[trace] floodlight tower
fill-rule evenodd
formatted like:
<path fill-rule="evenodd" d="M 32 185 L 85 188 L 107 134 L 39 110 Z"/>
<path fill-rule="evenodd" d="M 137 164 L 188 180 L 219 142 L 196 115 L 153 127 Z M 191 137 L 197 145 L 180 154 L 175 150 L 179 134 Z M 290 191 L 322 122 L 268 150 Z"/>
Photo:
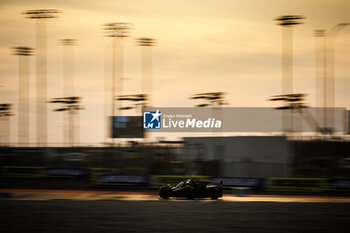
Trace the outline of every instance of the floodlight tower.
<path fill-rule="evenodd" d="M 330 29 L 328 33 L 325 32 L 325 30 L 316 30 L 315 37 L 324 37 L 323 56 L 323 127 L 321 130 L 322 133 L 327 134 L 332 134 L 334 130 L 335 125 L 334 124 L 334 117 L 335 97 L 335 48 L 334 50 L 335 45 L 335 41 L 336 37 L 340 30 L 349 25 L 349 23 L 340 23 Z"/>
<path fill-rule="evenodd" d="M 23 144 L 27 145 L 29 141 L 29 56 L 33 56 L 33 49 L 29 47 L 13 47 L 14 55 L 18 55 L 19 59 L 18 74 L 19 74 L 18 81 L 18 142 L 21 146 Z"/>
<path fill-rule="evenodd" d="M 111 115 L 112 117 L 111 121 L 111 125 L 105 124 L 111 128 L 113 127 L 113 118 L 116 112 L 116 108 L 121 110 L 122 104 L 118 101 L 116 106 L 115 102 L 118 95 L 123 95 L 123 73 L 124 68 L 123 63 L 123 42 L 124 38 L 129 36 L 131 28 L 131 23 L 108 23 L 104 25 L 104 27 L 106 37 L 112 37 L 112 73 L 111 96 L 110 101 L 111 99 Z M 116 77 L 119 82 L 117 86 L 116 85 Z M 116 96 L 116 87 L 117 87 L 119 89 Z M 114 139 L 112 139 L 112 143 L 114 144 Z M 117 62 L 118 67 L 115 66 Z M 106 109 L 104 113 L 107 113 Z M 122 113 L 120 111 L 120 116 Z M 107 80 L 104 81 L 107 82 Z"/>
<path fill-rule="evenodd" d="M 335 126 L 334 121 L 334 117 L 335 97 L 335 43 L 336 37 L 340 31 L 341 30 L 347 26 L 350 25 L 350 23 L 340 23 L 330 29 L 328 35 L 327 34 L 328 40 L 329 45 L 328 43 L 329 54 L 328 52 L 329 58 L 329 107 L 331 108 L 330 117 L 330 122 L 331 132 Z M 327 125 L 324 126 L 327 127 Z"/>
<path fill-rule="evenodd" d="M 141 60 L 142 68 L 141 66 L 142 72 L 142 78 L 141 83 L 142 93 L 148 96 L 148 104 L 146 102 L 146 106 L 148 105 L 152 105 L 152 46 L 155 46 L 156 42 L 156 40 L 152 38 L 144 37 L 137 39 L 137 45 L 141 46 Z"/>
<path fill-rule="evenodd" d="M 316 89 L 315 94 L 315 107 L 321 107 L 321 94 L 319 93 L 321 88 L 320 82 L 322 78 L 322 72 L 325 73 L 326 66 L 321 64 L 325 62 L 325 58 L 326 44 L 325 30 L 314 30 L 314 35 L 316 39 L 315 48 L 315 72 L 316 70 L 315 77 L 316 77 L 315 82 Z M 321 73 L 321 66 L 323 70 Z"/>
<path fill-rule="evenodd" d="M 123 39 L 129 35 L 131 28 L 131 24 L 127 23 L 108 23 L 104 25 L 105 32 L 107 37 L 112 37 L 112 88 L 111 93 L 112 95 L 111 102 L 112 100 L 111 113 L 114 117 L 116 108 L 115 103 L 116 93 L 116 75 L 119 83 L 119 91 L 118 95 L 123 95 Z M 118 59 L 118 68 L 116 70 L 116 60 Z M 118 58 L 117 57 L 117 45 L 118 47 Z"/>
<path fill-rule="evenodd" d="M 54 9 L 39 9 L 35 10 L 28 10 L 23 12 L 28 18 L 32 19 L 36 19 L 36 44 L 37 62 L 36 66 L 37 78 L 37 104 L 36 108 L 37 114 L 37 119 L 36 123 L 37 131 L 37 144 L 40 145 L 47 146 L 47 69 L 46 54 L 47 56 L 46 47 L 46 40 L 47 35 L 46 30 L 47 19 L 53 18 L 57 18 L 57 14 L 61 12 L 55 9 Z"/>
<path fill-rule="evenodd" d="M 316 36 L 315 51 L 315 68 L 316 66 L 315 72 L 316 70 L 315 77 L 315 105 L 316 109 L 315 114 L 316 119 L 321 119 L 322 115 L 325 120 L 326 114 L 326 109 L 323 109 L 323 113 L 319 112 L 317 107 L 321 107 L 322 105 L 322 96 L 324 97 L 323 100 L 323 105 L 326 106 L 326 93 L 327 93 L 326 89 L 327 79 L 326 80 L 327 74 L 327 61 L 326 57 L 327 55 L 326 50 L 327 52 L 327 45 L 326 47 L 327 41 L 325 31 L 326 30 L 315 30 L 314 33 L 315 38 Z M 316 133 L 319 131 L 323 131 L 321 130 L 323 129 L 320 128 L 316 129 Z"/>
<path fill-rule="evenodd" d="M 63 46 L 62 55 L 62 96 L 67 98 L 68 97 L 73 97 L 74 95 L 74 45 L 76 45 L 77 40 L 75 39 L 61 39 L 59 43 Z M 66 139 L 70 139 L 70 133 L 71 129 L 68 128 L 67 123 L 67 118 L 71 118 L 69 116 L 70 112 L 66 110 L 63 114 L 63 124 L 62 128 L 63 132 L 62 139 L 63 137 L 63 144 L 66 144 Z M 76 112 L 79 113 L 79 111 Z"/>
<path fill-rule="evenodd" d="M 276 18 L 275 20 L 279 21 L 278 25 L 282 26 L 282 94 L 293 94 L 293 26 L 300 24 L 302 23 L 299 21 L 306 18 L 304 16 L 296 15 L 286 15 Z M 283 127 L 285 132 L 289 130 L 293 131 L 293 119 L 290 113 L 290 129 L 286 129 Z M 281 124 L 285 125 L 285 117 L 282 118 L 283 123 Z"/>

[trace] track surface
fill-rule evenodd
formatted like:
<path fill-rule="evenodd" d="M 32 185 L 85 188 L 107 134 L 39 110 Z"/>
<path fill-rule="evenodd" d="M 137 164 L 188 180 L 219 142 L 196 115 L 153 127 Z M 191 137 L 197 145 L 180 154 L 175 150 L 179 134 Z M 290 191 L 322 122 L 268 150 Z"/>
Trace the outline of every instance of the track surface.
<path fill-rule="evenodd" d="M 0 200 L 0 226 L 1 232 L 69 232 L 83 233 L 92 232 L 196 232 L 315 232 L 340 232 L 348 229 L 350 204 L 328 203 L 296 203 L 262 202 L 186 201 L 88 201 L 62 200 L 32 201 Z"/>

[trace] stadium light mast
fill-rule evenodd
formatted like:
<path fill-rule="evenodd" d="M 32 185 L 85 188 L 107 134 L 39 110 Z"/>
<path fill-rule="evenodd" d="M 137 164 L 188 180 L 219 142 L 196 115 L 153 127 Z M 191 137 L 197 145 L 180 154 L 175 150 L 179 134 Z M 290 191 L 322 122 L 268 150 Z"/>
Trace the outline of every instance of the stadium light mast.
<path fill-rule="evenodd" d="M 74 95 L 74 45 L 76 45 L 77 40 L 75 39 L 62 39 L 61 38 L 60 43 L 63 47 L 62 52 L 62 96 L 66 98 L 69 97 L 73 97 Z M 63 144 L 67 143 L 66 142 L 66 139 L 69 139 L 71 130 L 76 130 L 74 129 L 70 129 L 67 124 L 67 119 L 70 120 L 71 118 L 70 113 L 69 111 L 65 111 L 63 115 L 63 124 L 62 128 L 63 132 L 62 131 Z M 76 115 L 71 116 L 74 118 L 75 116 Z M 70 121 L 68 125 L 71 125 Z M 71 139 L 67 142 L 72 141 Z M 74 132 L 74 136 L 76 135 Z M 79 113 L 79 111 L 76 112 Z M 79 117 L 79 115 L 76 116 Z"/>
<path fill-rule="evenodd" d="M 25 144 L 26 146 L 29 142 L 29 56 L 33 56 L 33 49 L 29 47 L 13 47 L 14 55 L 19 55 L 18 70 L 18 141 L 19 145 Z"/>
<path fill-rule="evenodd" d="M 146 106 L 148 105 L 152 105 L 152 46 L 156 46 L 156 40 L 152 38 L 144 37 L 142 37 L 137 39 L 137 45 L 141 46 L 141 63 L 142 75 L 141 79 L 142 93 L 148 96 L 148 104 L 146 102 Z"/>
<path fill-rule="evenodd" d="M 278 25 L 282 27 L 282 94 L 286 95 L 289 94 L 293 94 L 293 26 L 300 24 L 302 23 L 299 21 L 306 18 L 304 16 L 296 15 L 285 15 L 277 18 L 274 20 L 278 21 Z M 285 129 L 285 116 L 282 117 L 283 131 L 289 130 L 293 131 L 293 118 L 291 113 L 290 115 L 290 129 Z M 292 114 L 292 109 L 291 112 Z"/>
<path fill-rule="evenodd" d="M 122 95 L 123 93 L 123 40 L 124 38 L 129 36 L 130 31 L 131 27 L 131 24 L 127 23 L 109 23 L 104 25 L 105 27 L 105 32 L 107 37 L 112 37 L 112 93 L 112 104 L 111 113 L 114 117 L 116 108 L 115 104 L 116 90 L 116 75 L 119 83 L 118 88 L 119 86 L 119 92 L 118 94 Z M 116 69 L 117 53 L 117 41 L 118 43 L 118 58 L 119 62 L 118 63 L 118 69 Z"/>
<path fill-rule="evenodd" d="M 334 117 L 335 97 L 335 48 L 334 50 L 335 45 L 335 41 L 336 37 L 340 30 L 349 25 L 349 23 L 340 23 L 330 29 L 328 33 L 324 30 L 315 30 L 315 37 L 324 37 L 323 50 L 323 127 L 320 129 L 322 134 L 332 134 L 334 130 Z"/>
<path fill-rule="evenodd" d="M 331 130 L 330 132 L 332 133 L 335 126 L 334 120 L 335 120 L 334 114 L 335 100 L 335 43 L 336 37 L 340 31 L 341 30 L 347 26 L 350 25 L 350 23 L 340 23 L 330 29 L 328 35 L 327 34 L 328 40 L 328 45 L 329 53 L 328 51 L 329 59 L 329 70 L 328 68 L 329 74 L 329 107 L 331 108 L 330 117 L 330 126 Z M 327 121 L 325 127 L 327 128 Z"/>
<path fill-rule="evenodd" d="M 118 95 L 123 95 L 123 73 L 124 68 L 123 63 L 123 38 L 128 37 L 131 29 L 131 23 L 108 23 L 104 25 L 105 35 L 107 37 L 112 37 L 112 68 L 111 101 L 111 112 L 112 120 L 116 112 L 116 108 L 123 108 L 118 101 L 116 106 L 115 102 L 116 98 L 116 77 L 119 83 L 118 88 L 119 88 Z M 116 65 L 117 57 L 118 59 L 118 68 L 116 68 Z M 117 56 L 117 45 L 118 47 L 118 57 Z M 112 143 L 114 144 L 114 139 L 112 139 Z M 111 122 L 111 123 L 113 127 L 113 122 Z"/>
<path fill-rule="evenodd" d="M 316 30 L 315 29 L 314 34 L 316 38 L 315 57 L 315 63 L 316 71 L 315 78 L 316 76 L 315 83 L 315 107 L 321 107 L 322 105 L 322 95 L 320 94 L 323 94 L 323 106 L 327 105 L 326 104 L 326 93 L 327 93 L 325 89 L 326 88 L 327 74 L 326 76 L 327 70 L 327 61 L 326 57 L 327 45 L 326 47 L 327 42 L 325 34 L 325 30 Z M 316 109 L 315 113 L 316 119 L 317 119 L 322 116 Z M 323 109 L 323 117 L 324 119 L 326 115 L 326 109 Z M 315 132 L 321 131 L 322 133 L 322 128 L 318 128 Z"/>
<path fill-rule="evenodd" d="M 325 30 L 314 30 L 314 35 L 316 39 L 315 48 L 315 66 L 316 70 L 315 75 L 316 78 L 315 83 L 316 88 L 315 95 L 315 106 L 318 107 L 322 106 L 321 101 L 321 94 L 319 93 L 321 88 L 320 81 L 322 77 L 321 72 L 321 66 L 322 62 L 320 61 L 324 60 L 326 46 L 325 45 Z M 325 67 L 323 64 L 322 68 L 325 69 Z"/>
<path fill-rule="evenodd" d="M 58 18 L 57 14 L 62 12 L 55 9 L 38 9 L 34 10 L 28 10 L 23 12 L 27 18 L 36 19 L 36 44 L 37 62 L 36 66 L 37 78 L 37 107 L 36 105 L 37 117 L 36 123 L 37 131 L 37 145 L 43 144 L 41 145 L 47 146 L 47 65 L 46 58 L 47 54 L 46 49 L 46 44 L 47 36 L 46 29 L 47 19 L 54 18 Z"/>

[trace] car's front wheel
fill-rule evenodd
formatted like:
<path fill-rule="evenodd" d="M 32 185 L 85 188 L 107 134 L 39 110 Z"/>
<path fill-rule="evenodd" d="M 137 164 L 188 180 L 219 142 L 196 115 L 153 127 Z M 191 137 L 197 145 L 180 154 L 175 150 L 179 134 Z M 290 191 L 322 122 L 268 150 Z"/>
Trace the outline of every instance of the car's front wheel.
<path fill-rule="evenodd" d="M 172 191 L 170 187 L 168 186 L 163 186 L 165 187 L 161 187 L 159 191 L 159 197 L 163 198 L 164 199 L 169 199 L 169 198 L 171 195 Z"/>

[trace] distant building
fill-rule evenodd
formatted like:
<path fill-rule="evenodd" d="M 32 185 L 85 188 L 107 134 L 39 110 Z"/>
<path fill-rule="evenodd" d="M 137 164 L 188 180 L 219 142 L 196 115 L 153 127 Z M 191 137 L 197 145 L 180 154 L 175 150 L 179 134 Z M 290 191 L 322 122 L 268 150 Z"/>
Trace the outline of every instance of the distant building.
<path fill-rule="evenodd" d="M 238 177 L 286 177 L 290 176 L 291 158 L 291 151 L 286 137 L 281 136 L 277 137 L 267 136 L 238 136 L 236 137 L 189 137 L 184 139 L 184 152 L 182 160 L 187 161 L 217 161 L 217 170 L 219 174 L 209 174 L 214 175 Z"/>
<path fill-rule="evenodd" d="M 189 137 L 184 139 L 184 152 L 181 159 L 192 165 L 187 172 L 191 174 L 195 173 L 209 175 L 233 177 L 316 177 L 350 178 L 350 141 L 346 141 L 341 139 L 317 140 L 287 140 L 287 138 L 282 136 L 238 136 L 236 137 Z"/>

